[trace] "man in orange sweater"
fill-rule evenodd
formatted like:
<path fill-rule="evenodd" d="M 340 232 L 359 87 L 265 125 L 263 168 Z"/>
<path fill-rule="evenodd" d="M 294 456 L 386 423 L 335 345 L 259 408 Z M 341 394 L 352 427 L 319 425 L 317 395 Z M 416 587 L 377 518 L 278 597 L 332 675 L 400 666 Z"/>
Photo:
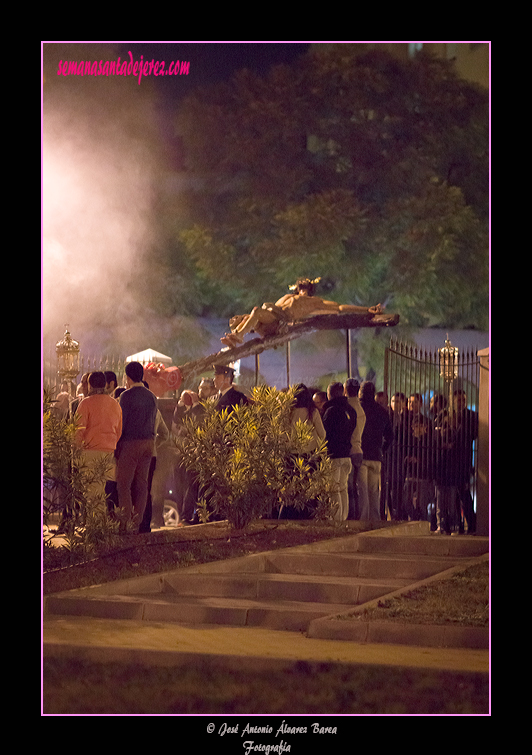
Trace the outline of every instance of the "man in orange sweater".
<path fill-rule="evenodd" d="M 82 447 L 86 465 L 90 468 L 98 466 L 107 470 L 101 480 L 91 485 L 90 495 L 99 495 L 104 494 L 106 481 L 115 479 L 114 451 L 122 432 L 122 412 L 119 402 L 105 393 L 106 381 L 105 374 L 101 372 L 92 372 L 88 378 L 89 395 L 81 401 L 77 409 L 76 415 L 78 419 L 78 430 L 76 434 L 76 443 Z"/>

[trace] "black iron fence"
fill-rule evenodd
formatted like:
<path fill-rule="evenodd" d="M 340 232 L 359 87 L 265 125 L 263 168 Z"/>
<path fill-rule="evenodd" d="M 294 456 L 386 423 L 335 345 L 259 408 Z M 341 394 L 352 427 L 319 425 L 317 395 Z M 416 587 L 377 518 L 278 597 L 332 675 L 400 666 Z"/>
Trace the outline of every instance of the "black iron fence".
<path fill-rule="evenodd" d="M 430 351 L 395 341 L 386 351 L 384 380 L 389 402 L 393 433 L 393 442 L 387 453 L 383 466 L 381 506 L 383 516 L 396 520 L 429 519 L 433 528 L 445 532 L 474 532 L 476 527 L 476 499 L 478 456 L 478 405 L 480 361 L 475 351 L 453 349 L 449 343 L 445 348 Z"/>
<path fill-rule="evenodd" d="M 73 381 L 72 388 L 73 395 L 75 395 L 77 385 L 80 380 L 82 375 L 96 371 L 110 371 L 115 373 L 117 377 L 117 385 L 123 385 L 125 372 L 126 361 L 124 357 L 110 356 L 89 356 L 81 353 L 80 358 L 80 369 L 76 379 Z M 54 350 L 50 350 L 50 354 L 45 354 L 43 360 L 43 387 L 54 395 L 61 391 L 62 380 L 58 374 L 57 365 L 57 358 Z"/>

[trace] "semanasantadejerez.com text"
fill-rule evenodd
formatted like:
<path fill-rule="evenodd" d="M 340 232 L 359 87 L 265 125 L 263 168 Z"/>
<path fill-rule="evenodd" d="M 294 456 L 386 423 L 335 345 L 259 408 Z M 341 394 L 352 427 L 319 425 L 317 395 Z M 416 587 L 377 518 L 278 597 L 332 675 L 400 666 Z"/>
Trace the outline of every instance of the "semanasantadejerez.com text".
<path fill-rule="evenodd" d="M 74 75 L 81 76 L 111 76 L 115 75 L 130 76 L 138 76 L 139 86 L 142 76 L 181 75 L 189 75 L 190 61 L 172 61 L 167 68 L 165 61 L 144 60 L 141 54 L 140 61 L 134 60 L 131 51 L 128 51 L 129 58 L 122 61 L 120 57 L 112 61 L 77 61 L 59 60 L 57 75 L 70 76 Z"/>

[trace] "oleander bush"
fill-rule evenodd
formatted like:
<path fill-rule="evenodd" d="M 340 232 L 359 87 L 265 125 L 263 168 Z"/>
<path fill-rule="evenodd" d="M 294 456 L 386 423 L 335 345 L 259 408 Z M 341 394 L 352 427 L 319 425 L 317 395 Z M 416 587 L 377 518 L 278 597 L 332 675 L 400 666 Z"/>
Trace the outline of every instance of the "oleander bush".
<path fill-rule="evenodd" d="M 252 400 L 249 404 L 220 412 L 209 402 L 204 403 L 205 413 L 201 421 L 185 420 L 183 433 L 177 441 L 185 466 L 196 475 L 200 492 L 199 510 L 203 521 L 219 517 L 227 519 L 233 528 L 242 529 L 256 519 L 275 516 L 285 507 L 289 506 L 299 512 L 306 508 L 316 518 L 325 518 L 330 515 L 331 465 L 324 442 L 312 453 L 303 452 L 312 435 L 309 426 L 299 421 L 295 429 L 290 425 L 290 410 L 294 401 L 294 387 L 285 392 L 265 386 L 253 388 Z"/>

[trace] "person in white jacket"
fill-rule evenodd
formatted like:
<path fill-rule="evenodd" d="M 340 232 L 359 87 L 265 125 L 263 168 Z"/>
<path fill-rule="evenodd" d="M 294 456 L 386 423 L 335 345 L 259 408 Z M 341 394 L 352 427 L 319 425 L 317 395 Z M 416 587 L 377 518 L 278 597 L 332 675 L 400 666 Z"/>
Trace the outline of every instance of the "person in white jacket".
<path fill-rule="evenodd" d="M 361 440 L 366 420 L 365 413 L 360 403 L 358 396 L 360 385 L 357 379 L 352 378 L 348 378 L 344 385 L 344 394 L 347 398 L 349 403 L 357 413 L 357 423 L 351 439 L 351 454 L 352 470 L 349 476 L 348 481 L 349 508 L 348 519 L 358 519 L 359 515 L 357 478 L 363 458 Z"/>

